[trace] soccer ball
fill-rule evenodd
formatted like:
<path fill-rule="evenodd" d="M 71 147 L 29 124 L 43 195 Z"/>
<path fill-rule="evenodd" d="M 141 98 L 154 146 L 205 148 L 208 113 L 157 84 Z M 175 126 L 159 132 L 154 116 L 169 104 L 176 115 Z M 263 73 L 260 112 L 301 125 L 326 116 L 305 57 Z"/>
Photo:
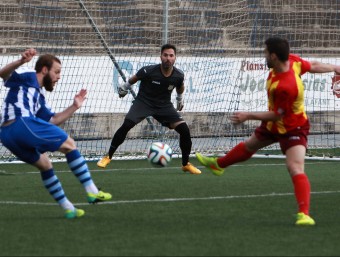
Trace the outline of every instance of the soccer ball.
<path fill-rule="evenodd" d="M 147 154 L 147 158 L 148 160 L 153 166 L 158 167 L 164 167 L 168 165 L 172 159 L 172 155 L 173 151 L 169 145 L 161 142 L 154 142 L 149 148 Z"/>

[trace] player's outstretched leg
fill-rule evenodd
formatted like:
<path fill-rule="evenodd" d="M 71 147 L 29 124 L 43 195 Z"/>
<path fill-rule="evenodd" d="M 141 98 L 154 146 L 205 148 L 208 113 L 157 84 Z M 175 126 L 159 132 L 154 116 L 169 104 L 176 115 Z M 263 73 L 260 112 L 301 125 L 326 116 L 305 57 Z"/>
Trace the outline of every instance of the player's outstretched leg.
<path fill-rule="evenodd" d="M 201 155 L 203 154 L 197 153 L 196 152 L 196 157 L 200 163 L 210 170 L 214 175 L 220 176 L 224 173 L 224 169 L 219 166 L 217 162 L 217 157 L 208 157 Z"/>
<path fill-rule="evenodd" d="M 112 196 L 110 193 L 106 193 L 102 191 L 99 191 L 93 181 L 89 170 L 85 160 L 78 150 L 74 150 L 66 154 L 66 156 L 67 162 L 74 175 L 77 177 L 84 187 L 87 193 L 87 199 L 89 203 L 94 203 L 111 200 Z"/>
<path fill-rule="evenodd" d="M 64 209 L 65 213 L 65 217 L 68 219 L 78 218 L 84 216 L 85 212 L 84 211 L 80 209 L 76 209 L 73 204 L 69 201 L 65 195 L 64 191 L 60 182 L 58 178 L 54 173 L 54 169 L 52 169 L 45 171 L 41 172 L 41 176 L 43 183 L 45 187 L 53 198 L 58 202 L 60 206 Z"/>

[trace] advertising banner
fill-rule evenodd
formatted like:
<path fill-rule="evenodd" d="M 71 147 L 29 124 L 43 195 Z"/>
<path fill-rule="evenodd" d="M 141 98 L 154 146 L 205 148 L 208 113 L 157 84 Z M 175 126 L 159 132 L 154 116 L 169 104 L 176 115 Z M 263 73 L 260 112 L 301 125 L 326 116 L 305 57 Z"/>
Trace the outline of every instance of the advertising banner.
<path fill-rule="evenodd" d="M 185 75 L 184 112 L 231 112 L 240 110 L 263 111 L 267 110 L 266 86 L 266 80 L 269 71 L 263 58 L 214 58 L 192 57 L 178 57 L 175 66 L 182 70 Z M 47 99 L 54 100 L 49 103 L 55 111 L 60 111 L 72 103 L 74 95 L 82 88 L 86 88 L 88 92 L 87 101 L 79 111 L 85 113 L 126 113 L 129 109 L 133 100 L 132 94 L 128 94 L 125 98 L 118 98 L 117 87 L 122 81 L 120 74 L 107 56 L 98 57 L 78 56 L 67 57 L 59 57 L 62 61 L 62 76 L 53 93 L 47 93 Z M 306 111 L 322 111 L 337 108 L 339 104 L 331 89 L 332 73 L 322 74 L 313 74 L 307 73 L 301 77 L 305 86 Z M 144 66 L 160 63 L 160 57 L 117 57 L 117 63 L 127 78 L 131 76 Z M 7 56 L 0 56 L 1 67 L 19 57 Z M 335 59 L 320 59 L 305 58 L 309 60 L 315 60 L 328 63 L 340 63 Z M 5 96 L 6 88 L 0 87 L 0 101 Z M 138 94 L 139 83 L 133 87 Z M 175 104 L 176 93 L 173 92 L 172 99 Z M 34 66 L 34 60 L 26 66 Z"/>

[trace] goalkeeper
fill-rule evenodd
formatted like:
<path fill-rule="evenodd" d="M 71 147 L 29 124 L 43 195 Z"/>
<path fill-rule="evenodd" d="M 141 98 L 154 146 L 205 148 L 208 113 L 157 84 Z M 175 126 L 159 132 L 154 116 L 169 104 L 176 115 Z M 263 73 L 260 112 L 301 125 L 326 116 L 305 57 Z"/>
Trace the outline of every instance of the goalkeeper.
<path fill-rule="evenodd" d="M 117 149 L 124 141 L 128 132 L 137 124 L 149 116 L 153 117 L 164 126 L 174 130 L 179 133 L 180 137 L 179 141 L 179 145 L 182 152 L 182 170 L 191 174 L 201 174 L 201 171 L 189 162 L 189 157 L 191 150 L 192 142 L 189 127 L 178 112 L 183 109 L 183 99 L 182 95 L 184 91 L 184 73 L 174 66 L 176 58 L 176 47 L 171 44 L 166 44 L 161 47 L 161 64 L 147 66 L 143 67 L 125 83 L 119 86 L 118 91 L 119 97 L 124 97 L 135 82 L 140 81 L 140 86 L 138 94 L 126 116 L 122 125 L 116 132 L 113 137 L 107 156 L 105 156 L 96 164 L 103 169 L 110 163 L 113 155 Z M 171 92 L 176 88 L 177 96 L 177 111 L 174 107 L 171 101 Z"/>

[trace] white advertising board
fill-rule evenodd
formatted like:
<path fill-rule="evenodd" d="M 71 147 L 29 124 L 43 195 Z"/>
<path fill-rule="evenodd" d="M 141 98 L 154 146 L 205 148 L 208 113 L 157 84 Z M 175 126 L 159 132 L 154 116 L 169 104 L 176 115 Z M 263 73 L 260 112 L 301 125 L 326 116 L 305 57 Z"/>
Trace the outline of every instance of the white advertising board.
<path fill-rule="evenodd" d="M 268 72 L 264 59 L 248 58 L 219 58 L 177 57 L 176 66 L 184 71 L 186 89 L 184 94 L 185 112 L 228 112 L 238 110 L 265 111 L 267 107 L 265 84 Z M 100 112 L 117 112 L 126 113 L 131 105 L 133 98 L 131 94 L 121 99 L 118 96 L 116 87 L 122 80 L 117 70 L 110 59 L 106 56 L 98 57 L 74 56 L 70 57 L 61 57 L 63 69 L 61 78 L 54 92 L 46 94 L 54 111 L 60 111 L 66 106 L 70 105 L 76 92 L 83 88 L 88 89 L 88 96 L 86 102 L 79 112 L 89 113 Z M 322 111 L 336 108 L 339 104 L 337 99 L 330 90 L 332 73 L 322 74 L 307 74 L 302 76 L 305 87 L 306 105 L 306 110 Z M 150 57 L 141 59 L 141 57 L 121 58 L 117 57 L 117 62 L 126 76 L 129 77 L 134 74 L 143 66 L 159 63 L 160 57 Z M 0 56 L 1 67 L 19 57 Z M 330 63 L 340 63 L 337 59 L 320 59 L 305 58 L 309 60 L 315 60 Z M 0 90 L 0 101 L 5 95 L 6 91 L 3 86 Z M 134 90 L 138 93 L 138 84 L 134 86 Z M 34 60 L 26 65 L 34 66 Z M 177 93 L 173 92 L 173 103 Z"/>

